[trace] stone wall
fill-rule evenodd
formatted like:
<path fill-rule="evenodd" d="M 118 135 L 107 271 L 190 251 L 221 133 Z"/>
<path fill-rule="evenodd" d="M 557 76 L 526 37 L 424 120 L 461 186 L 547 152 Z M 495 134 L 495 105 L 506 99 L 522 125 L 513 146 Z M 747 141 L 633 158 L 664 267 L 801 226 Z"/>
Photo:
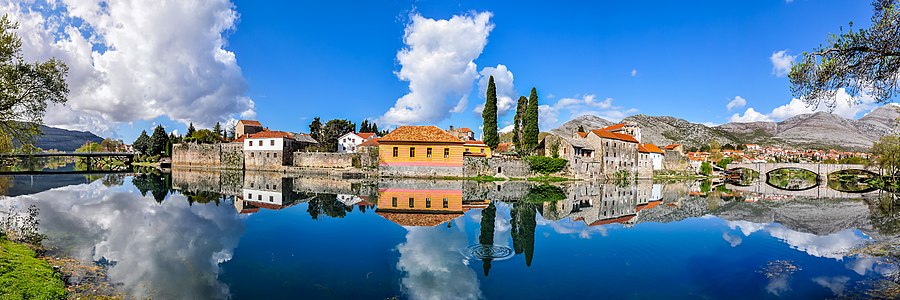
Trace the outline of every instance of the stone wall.
<path fill-rule="evenodd" d="M 530 170 L 528 163 L 522 159 L 517 159 L 494 157 L 495 158 L 475 157 L 464 157 L 463 177 L 490 176 L 495 176 L 515 177 L 522 178 L 531 176 L 533 174 Z"/>
<path fill-rule="evenodd" d="M 192 169 L 180 169 L 176 168 L 172 170 L 172 182 L 173 188 L 180 191 L 195 192 L 214 192 L 233 196 L 240 195 L 243 183 L 243 176 L 242 172 L 234 170 L 214 170 Z"/>
<path fill-rule="evenodd" d="M 690 162 L 686 156 L 680 152 L 676 151 L 665 151 L 663 162 L 663 169 L 668 170 L 678 171 L 682 171 L 691 170 Z"/>
<path fill-rule="evenodd" d="M 238 143 L 208 144 L 182 143 L 173 145 L 172 162 L 173 167 L 202 168 L 229 169 L 243 169 L 244 163 L 242 145 Z"/>
<path fill-rule="evenodd" d="M 268 151 L 243 151 L 244 162 L 244 169 L 249 170 L 276 171 L 281 171 L 283 166 L 291 164 L 292 158 L 292 153 L 288 147 L 282 150 Z"/>
<path fill-rule="evenodd" d="M 570 160 L 568 166 L 568 173 L 578 179 L 602 179 L 606 178 L 605 174 L 603 171 L 603 165 L 601 162 L 595 161 L 589 158 L 574 157 L 573 160 Z"/>
<path fill-rule="evenodd" d="M 360 159 L 361 155 L 356 153 L 335 153 L 313 152 L 293 152 L 293 167 L 316 168 L 340 168 L 344 169 L 354 167 L 354 159 L 357 165 L 361 164 Z"/>
<path fill-rule="evenodd" d="M 408 166 L 386 165 L 380 165 L 378 170 L 381 177 L 399 177 L 422 178 L 451 177 L 463 177 L 463 166 L 453 167 L 431 166 Z"/>

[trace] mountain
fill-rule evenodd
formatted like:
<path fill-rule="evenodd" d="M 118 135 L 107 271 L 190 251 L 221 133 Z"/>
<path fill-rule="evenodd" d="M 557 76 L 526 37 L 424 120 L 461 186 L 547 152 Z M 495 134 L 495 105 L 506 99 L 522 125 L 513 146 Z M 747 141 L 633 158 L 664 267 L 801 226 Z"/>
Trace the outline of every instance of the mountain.
<path fill-rule="evenodd" d="M 62 151 L 73 151 L 84 144 L 89 141 L 99 143 L 104 139 L 87 131 L 77 131 L 51 127 L 41 125 L 40 129 L 43 134 L 36 139 L 36 147 L 47 150 L 54 149 Z"/>
<path fill-rule="evenodd" d="M 767 145 L 779 145 L 818 148 L 831 148 L 851 150 L 866 150 L 883 135 L 900 133 L 900 105 L 889 104 L 878 108 L 857 120 L 844 118 L 838 115 L 822 112 L 798 115 L 780 122 L 728 123 L 712 127 L 669 116 L 658 116 L 636 115 L 622 120 L 636 122 L 641 129 L 642 142 L 664 145 L 677 143 L 692 147 L 707 144 L 714 139 L 723 144 L 732 144 L 753 143 Z M 597 116 L 580 116 L 551 131 L 553 133 L 571 135 L 580 125 L 587 129 L 595 129 L 614 124 Z"/>

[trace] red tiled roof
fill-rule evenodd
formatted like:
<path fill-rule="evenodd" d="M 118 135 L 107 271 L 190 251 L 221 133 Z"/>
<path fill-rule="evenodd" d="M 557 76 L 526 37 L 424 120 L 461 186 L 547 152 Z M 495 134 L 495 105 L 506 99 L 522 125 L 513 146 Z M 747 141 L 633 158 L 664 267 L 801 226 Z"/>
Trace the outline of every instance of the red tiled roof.
<path fill-rule="evenodd" d="M 624 123 L 620 123 L 618 124 L 617 124 L 609 126 L 599 129 L 599 130 L 610 131 L 621 129 L 626 125 Z"/>
<path fill-rule="evenodd" d="M 240 142 L 242 143 L 247 135 L 248 134 L 243 134 L 237 138 L 231 141 L 234 142 Z"/>
<path fill-rule="evenodd" d="M 371 137 L 375 135 L 375 133 L 356 133 L 356 135 L 366 140 L 370 139 Z"/>
<path fill-rule="evenodd" d="M 288 132 L 280 131 L 275 131 L 265 130 L 257 133 L 251 134 L 246 138 L 254 139 L 265 138 L 289 138 L 293 139 L 293 134 Z"/>
<path fill-rule="evenodd" d="M 581 138 L 585 138 L 588 134 L 589 133 L 583 132 L 577 132 L 577 136 L 578 134 Z"/>
<path fill-rule="evenodd" d="M 602 138 L 606 138 L 620 140 L 628 142 L 638 143 L 638 142 L 635 138 L 628 134 L 616 133 L 604 130 L 592 130 L 593 133 Z"/>
<path fill-rule="evenodd" d="M 681 146 L 681 144 L 672 144 L 665 146 L 664 149 L 669 150 L 671 150 L 679 146 Z"/>
<path fill-rule="evenodd" d="M 598 220 L 588 225 L 590 226 L 594 226 L 610 224 L 615 223 L 625 223 L 631 220 L 636 215 L 632 214 L 631 215 L 627 215 L 615 218 L 608 219 L 602 220 Z"/>
<path fill-rule="evenodd" d="M 379 143 L 394 142 L 420 142 L 443 143 L 464 144 L 464 142 L 458 138 L 435 126 L 401 126 L 391 132 L 380 139 Z"/>
<path fill-rule="evenodd" d="M 462 128 L 458 128 L 457 131 L 464 133 L 472 132 L 472 130 L 468 128 L 464 127 Z"/>
<path fill-rule="evenodd" d="M 509 142 L 505 143 L 502 143 L 498 144 L 496 151 L 501 152 L 509 151 L 510 147 L 513 146 L 513 143 Z"/>
<path fill-rule="evenodd" d="M 389 212 L 382 210 L 376 210 L 376 213 L 386 219 L 402 226 L 436 226 L 445 223 L 463 215 L 462 213 L 415 213 L 393 212 Z"/>
<path fill-rule="evenodd" d="M 372 138 L 360 144 L 359 147 L 378 146 L 379 146 L 379 142 L 380 138 Z"/>
<path fill-rule="evenodd" d="M 639 144 L 638 148 L 639 152 L 652 153 L 663 153 L 663 151 L 655 145 L 653 144 L 648 143 L 646 144 Z"/>
<path fill-rule="evenodd" d="M 238 123 L 251 126 L 256 126 L 260 127 L 262 126 L 260 122 L 255 120 L 239 120 L 239 122 Z"/>
<path fill-rule="evenodd" d="M 465 145 L 473 145 L 482 146 L 486 146 L 486 145 L 483 141 L 473 140 L 467 140 L 469 141 L 465 141 Z"/>

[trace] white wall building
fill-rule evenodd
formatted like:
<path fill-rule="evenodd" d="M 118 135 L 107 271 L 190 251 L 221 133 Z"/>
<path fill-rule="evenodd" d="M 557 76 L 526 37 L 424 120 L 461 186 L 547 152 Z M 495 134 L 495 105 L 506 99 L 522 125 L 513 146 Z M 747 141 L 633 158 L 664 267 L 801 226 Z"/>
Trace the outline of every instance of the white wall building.
<path fill-rule="evenodd" d="M 357 153 L 359 145 L 366 141 L 367 141 L 378 136 L 374 133 L 355 133 L 351 132 L 341 136 L 338 140 L 338 146 L 337 153 Z"/>

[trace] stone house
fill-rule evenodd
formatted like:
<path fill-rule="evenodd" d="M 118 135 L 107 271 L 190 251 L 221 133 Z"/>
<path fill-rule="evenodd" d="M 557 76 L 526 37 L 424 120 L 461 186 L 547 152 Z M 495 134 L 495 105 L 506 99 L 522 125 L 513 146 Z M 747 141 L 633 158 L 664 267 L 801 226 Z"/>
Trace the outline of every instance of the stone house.
<path fill-rule="evenodd" d="M 240 137 L 246 134 L 251 134 L 260 132 L 264 130 L 260 122 L 255 120 L 239 120 L 236 125 L 235 132 L 235 137 Z"/>
<path fill-rule="evenodd" d="M 638 175 L 637 168 L 638 158 L 638 147 L 639 141 L 632 136 L 624 133 L 614 132 L 603 129 L 589 131 L 584 139 L 593 149 L 597 149 L 599 157 L 594 157 L 602 162 L 604 175 L 608 178 L 615 177 L 616 174 L 623 171 L 633 175 Z"/>
<path fill-rule="evenodd" d="M 684 154 L 684 146 L 681 144 L 668 144 L 670 145 L 666 145 L 663 149 L 666 151 L 672 151 L 677 152 L 681 154 Z"/>
<path fill-rule="evenodd" d="M 337 153 L 358 153 L 358 149 L 359 145 L 369 140 L 377 137 L 377 133 L 358 133 L 350 132 L 345 134 L 338 138 L 338 146 Z"/>
<path fill-rule="evenodd" d="M 450 126 L 449 130 L 447 132 L 452 135 L 463 141 L 475 140 L 474 132 L 470 129 L 465 127 L 459 128 L 454 128 L 454 126 Z"/>
<path fill-rule="evenodd" d="M 641 152 L 643 156 L 640 159 L 641 162 L 646 164 L 650 166 L 652 170 L 659 170 L 663 169 L 664 152 L 660 148 L 650 142 L 645 144 L 639 144 L 639 152 Z"/>
<path fill-rule="evenodd" d="M 464 156 L 470 156 L 485 157 L 489 158 L 492 157 L 492 152 L 490 148 L 483 141 L 471 140 L 466 140 L 464 146 Z"/>
<path fill-rule="evenodd" d="M 281 131 L 273 131 L 265 130 L 263 131 L 243 136 L 243 144 L 245 169 L 268 170 L 277 170 L 283 166 L 292 164 L 292 153 L 299 148 L 299 144 L 295 138 L 293 133 Z"/>
<path fill-rule="evenodd" d="M 464 142 L 455 136 L 435 126 L 401 126 L 378 140 L 378 149 L 379 172 L 381 176 L 396 177 L 435 177 L 446 176 L 461 177 L 463 173 Z"/>
<path fill-rule="evenodd" d="M 641 135 L 640 128 L 634 123 L 626 122 L 586 132 L 577 132 L 570 137 L 555 135 L 550 135 L 541 141 L 539 148 L 544 150 L 544 155 L 549 156 L 557 155 L 568 160 L 570 173 L 577 178 L 586 179 L 615 177 L 617 173 L 624 171 L 639 178 L 651 178 L 655 166 L 662 168 L 663 154 L 661 150 L 654 145 L 641 148 L 640 140 L 635 137 Z M 642 148 L 645 155 L 641 155 Z"/>

